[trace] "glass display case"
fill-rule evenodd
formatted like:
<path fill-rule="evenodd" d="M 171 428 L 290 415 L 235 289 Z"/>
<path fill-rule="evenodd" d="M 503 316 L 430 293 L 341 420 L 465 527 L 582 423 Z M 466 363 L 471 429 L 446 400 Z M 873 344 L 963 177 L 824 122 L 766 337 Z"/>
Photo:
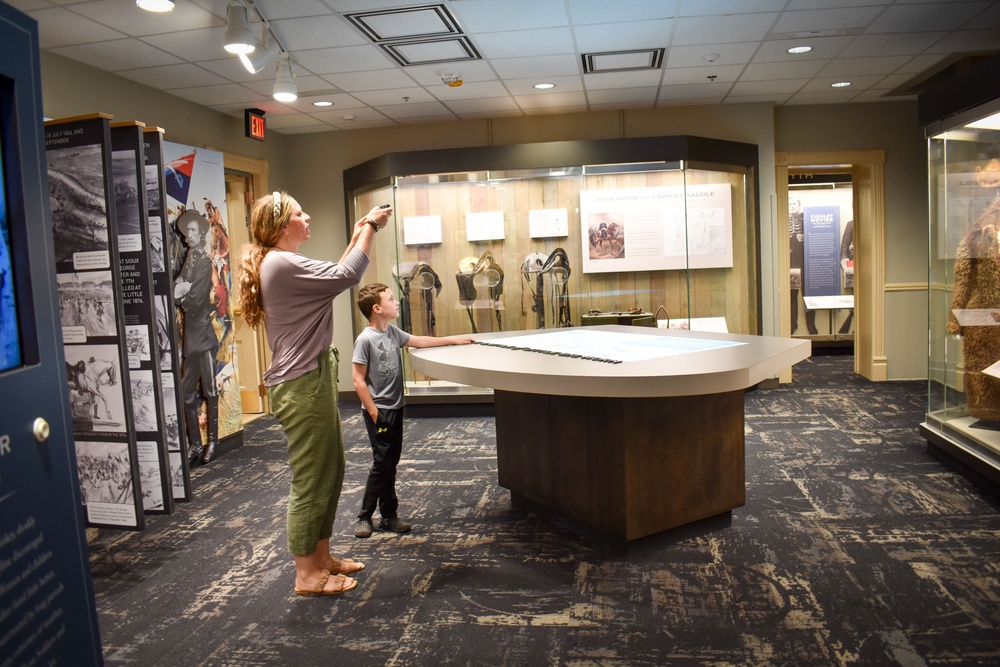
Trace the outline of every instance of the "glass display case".
<path fill-rule="evenodd" d="M 965 114 L 946 129 L 928 131 L 930 225 L 929 232 L 929 345 L 927 416 L 920 429 L 935 453 L 942 453 L 995 480 L 1000 479 L 1000 333 L 1000 246 L 997 239 L 1000 228 L 1000 112 L 1000 104 L 994 103 Z"/>
<path fill-rule="evenodd" d="M 692 137 L 664 137 L 648 139 L 558 143 L 391 154 L 345 171 L 349 220 L 356 220 L 375 205 L 392 204 L 394 213 L 387 228 L 378 234 L 366 282 L 379 281 L 395 289 L 402 313 L 396 325 L 414 334 L 440 336 L 614 323 L 679 328 L 712 329 L 737 333 L 760 333 L 759 267 L 756 146 Z M 490 394 L 488 389 L 452 385 L 416 374 L 404 354 L 405 383 L 409 396 Z M 355 311 L 354 330 L 358 334 L 368 323 Z"/>

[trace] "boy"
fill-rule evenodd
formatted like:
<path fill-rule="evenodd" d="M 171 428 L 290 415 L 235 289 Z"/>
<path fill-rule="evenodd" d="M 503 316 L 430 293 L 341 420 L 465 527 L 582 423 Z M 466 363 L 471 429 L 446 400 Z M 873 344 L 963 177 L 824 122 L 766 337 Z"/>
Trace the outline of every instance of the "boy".
<path fill-rule="evenodd" d="M 399 304 L 390 288 L 379 282 L 361 287 L 357 301 L 358 308 L 370 323 L 358 337 L 353 352 L 353 384 L 362 404 L 363 415 L 371 443 L 374 461 L 370 471 L 354 535 L 359 538 L 371 537 L 373 529 L 372 517 L 377 505 L 381 516 L 378 528 L 398 533 L 407 533 L 412 526 L 397 517 L 398 501 L 395 491 L 396 468 L 401 454 L 403 430 L 403 409 L 404 401 L 400 346 L 419 348 L 473 343 L 472 337 L 445 338 L 411 335 L 391 324 L 399 315 Z"/>

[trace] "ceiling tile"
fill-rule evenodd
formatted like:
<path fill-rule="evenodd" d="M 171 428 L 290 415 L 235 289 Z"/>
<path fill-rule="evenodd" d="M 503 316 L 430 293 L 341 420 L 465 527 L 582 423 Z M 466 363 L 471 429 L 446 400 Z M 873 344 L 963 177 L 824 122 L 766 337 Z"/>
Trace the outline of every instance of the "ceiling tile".
<path fill-rule="evenodd" d="M 341 73 L 324 75 L 324 79 L 347 92 L 387 89 L 397 87 L 410 87 L 414 86 L 414 81 L 403 72 L 395 69 L 369 71 L 367 72 Z"/>
<path fill-rule="evenodd" d="M 511 97 L 507 96 L 501 97 L 477 98 L 462 100 L 449 100 L 445 105 L 455 113 L 461 115 L 471 113 L 503 112 L 520 111 L 519 107 Z"/>
<path fill-rule="evenodd" d="M 331 15 L 271 21 L 272 30 L 286 48 L 292 51 L 329 48 L 331 45 L 346 46 L 371 44 L 358 30 L 341 17 Z"/>
<path fill-rule="evenodd" d="M 481 82 L 465 83 L 459 87 L 452 87 L 442 84 L 434 86 L 428 86 L 427 90 L 438 99 L 447 103 L 452 100 L 479 97 L 500 97 L 506 95 L 507 91 L 501 82 L 497 81 Z"/>
<path fill-rule="evenodd" d="M 73 12 L 113 29 L 121 31 L 133 36 L 140 36 L 169 33 L 220 26 L 225 26 L 225 21 L 199 6 L 186 2 L 178 2 L 174 10 L 168 13 L 155 13 L 143 10 L 136 6 L 134 2 L 122 2 L 122 0 L 102 0 L 94 2 L 84 2 L 72 7 Z"/>
<path fill-rule="evenodd" d="M 525 79 L 513 79 L 505 80 L 505 85 L 513 95 L 543 95 L 556 93 L 577 92 L 584 90 L 582 75 L 575 76 L 545 77 L 537 77 Z M 533 87 L 538 83 L 549 83 L 554 84 L 556 88 L 541 90 Z"/>
<path fill-rule="evenodd" d="M 855 75 L 848 77 L 836 77 L 820 76 L 813 79 L 804 85 L 801 90 L 803 92 L 824 92 L 837 89 L 831 89 L 831 84 L 843 81 L 850 81 L 852 85 L 836 92 L 850 92 L 856 94 L 858 91 L 866 89 L 876 84 L 885 77 L 878 75 Z"/>
<path fill-rule="evenodd" d="M 856 29 L 863 29 L 870 25 L 879 15 L 883 11 L 882 7 L 874 6 L 872 7 L 853 7 L 829 8 L 800 11 L 788 11 L 783 13 L 774 25 L 772 32 L 777 34 L 802 33 L 821 31 Z"/>
<path fill-rule="evenodd" d="M 560 54 L 576 54 L 573 33 L 567 26 L 558 28 L 542 29 L 477 34 L 473 41 L 482 55 L 488 58 L 508 58 L 538 56 Z"/>
<path fill-rule="evenodd" d="M 296 53 L 294 61 L 315 74 L 326 74 L 384 69 L 391 67 L 395 64 L 382 50 L 373 45 L 364 45 L 303 51 Z"/>
<path fill-rule="evenodd" d="M 645 21 L 657 19 L 668 19 L 674 16 L 674 8 L 673 3 L 656 0 L 629 0 L 625 2 L 609 2 L 605 0 L 573 0 L 568 6 L 572 22 L 577 25 L 596 24 L 606 24 L 631 21 Z"/>
<path fill-rule="evenodd" d="M 587 90 L 596 90 L 620 88 L 633 88 L 659 85 L 663 72 L 657 69 L 650 70 L 629 71 L 587 74 L 583 78 L 584 85 Z"/>
<path fill-rule="evenodd" d="M 457 17 L 462 28 L 470 32 L 482 33 L 566 26 L 569 22 L 564 0 L 505 0 L 501 2 L 462 1 L 449 3 L 449 7 Z"/>
<path fill-rule="evenodd" d="M 763 39 L 768 34 L 774 21 L 778 14 L 765 13 L 763 14 L 686 17 L 675 20 L 674 36 L 671 45 L 685 46 L 706 43 L 718 43 L 743 42 Z"/>
<path fill-rule="evenodd" d="M 574 55 L 564 55 L 527 57 L 527 58 L 496 59 L 492 61 L 494 69 L 502 79 L 534 77 L 537 81 L 540 77 L 550 77 L 572 75 L 578 75 L 582 73 L 582 67 L 581 60 Z"/>
<path fill-rule="evenodd" d="M 212 106 L 222 104 L 250 103 L 259 98 L 259 94 L 238 84 L 215 85 L 172 89 L 171 94 L 184 98 L 204 106 Z"/>
<path fill-rule="evenodd" d="M 125 39 L 105 42 L 53 48 L 53 53 L 82 62 L 98 69 L 114 72 L 126 67 L 133 68 L 151 67 L 182 63 L 181 59 L 136 39 Z"/>
<path fill-rule="evenodd" d="M 681 0 L 681 6 L 677 16 L 694 16 L 747 13 L 774 12 L 782 10 L 786 4 L 786 0 Z"/>
<path fill-rule="evenodd" d="M 948 34 L 940 31 L 920 33 L 884 35 L 858 35 L 839 55 L 846 58 L 878 56 L 917 55 L 922 53 Z"/>
<path fill-rule="evenodd" d="M 988 2 L 954 2 L 946 4 L 896 4 L 885 9 L 868 27 L 867 33 L 885 33 L 920 32 L 957 29 L 992 4 Z"/>
<path fill-rule="evenodd" d="M 788 95 L 798 92 L 802 87 L 808 83 L 808 79 L 799 79 L 797 80 L 763 81 L 755 82 L 739 82 L 733 85 L 731 92 L 731 96 L 755 96 Z"/>
<path fill-rule="evenodd" d="M 735 82 L 744 70 L 744 66 L 736 65 L 728 65 L 730 66 L 668 69 L 663 72 L 663 85 L 715 83 Z M 710 79 L 709 76 L 715 76 L 715 79 Z"/>
<path fill-rule="evenodd" d="M 818 74 L 822 76 L 833 76 L 838 77 L 877 74 L 890 74 L 902 67 L 912 58 L 908 56 L 888 56 L 886 57 L 854 58 L 846 58 L 828 62 Z"/>
<path fill-rule="evenodd" d="M 191 62 L 218 59 L 230 56 L 223 47 L 225 28 L 221 27 L 193 30 L 167 34 L 145 36 L 143 40 L 168 52 L 176 54 Z"/>
<path fill-rule="evenodd" d="M 935 42 L 930 50 L 936 53 L 967 53 L 979 51 L 988 52 L 1000 51 L 1000 29 L 993 28 L 986 30 L 963 30 L 952 33 Z"/>
<path fill-rule="evenodd" d="M 667 69 L 674 68 L 730 65 L 747 63 L 754 55 L 759 45 L 756 41 L 739 43 L 720 44 L 716 43 L 693 46 L 674 46 L 669 48 L 665 61 Z M 712 62 L 705 60 L 705 54 L 715 54 L 719 56 Z"/>
<path fill-rule="evenodd" d="M 62 8 L 52 8 L 27 12 L 27 14 L 39 22 L 39 44 L 41 49 L 47 49 L 55 47 L 128 38 L 128 34 L 112 29 Z"/>
<path fill-rule="evenodd" d="M 590 104 L 647 104 L 651 106 L 655 103 L 658 93 L 659 87 L 646 87 L 642 88 L 619 89 L 609 90 L 592 90 L 587 93 L 587 99 Z"/>
<path fill-rule="evenodd" d="M 389 105 L 380 105 L 378 108 L 381 113 L 393 119 L 425 117 L 433 116 L 441 118 L 446 117 L 453 120 L 455 116 L 441 102 L 436 102 L 412 103 Z"/>
<path fill-rule="evenodd" d="M 838 56 L 845 48 L 855 40 L 856 36 L 839 36 L 835 37 L 821 37 L 785 40 L 784 39 L 763 41 L 752 62 L 767 62 L 796 61 L 817 59 L 824 60 Z M 797 46 L 811 46 L 812 50 L 803 54 L 788 54 L 788 49 Z"/>
<path fill-rule="evenodd" d="M 730 90 L 732 84 L 726 83 L 706 83 L 694 85 L 666 85 L 660 88 L 659 101 L 673 100 L 696 99 L 712 99 L 721 100 Z"/>
<path fill-rule="evenodd" d="M 118 72 L 118 75 L 156 89 L 167 90 L 205 85 L 217 85 L 227 83 L 223 78 L 195 65 L 186 63 L 157 67 L 125 70 Z"/>
<path fill-rule="evenodd" d="M 756 81 L 772 79 L 799 79 L 813 77 L 825 66 L 825 61 L 811 60 L 804 60 L 795 62 L 767 63 L 760 63 L 748 65 L 739 80 L 744 81 Z"/>
<path fill-rule="evenodd" d="M 585 107 L 587 102 L 586 97 L 582 92 L 578 93 L 573 92 L 571 93 L 556 93 L 542 96 L 536 95 L 515 96 L 515 100 L 522 109 L 557 108 L 574 107 L 582 105 Z"/>
<path fill-rule="evenodd" d="M 436 99 L 422 87 L 412 87 L 410 88 L 396 88 L 391 90 L 369 91 L 355 93 L 354 97 L 366 104 L 379 107 L 386 105 L 405 104 L 403 97 L 409 97 L 408 103 L 413 105 L 432 102 L 437 103 Z"/>
<path fill-rule="evenodd" d="M 672 20 L 651 20 L 641 22 L 617 23 L 609 25 L 591 25 L 581 26 L 574 29 L 577 47 L 584 53 L 592 52 L 621 51 L 644 49 L 662 48 L 667 46 L 670 39 Z"/>

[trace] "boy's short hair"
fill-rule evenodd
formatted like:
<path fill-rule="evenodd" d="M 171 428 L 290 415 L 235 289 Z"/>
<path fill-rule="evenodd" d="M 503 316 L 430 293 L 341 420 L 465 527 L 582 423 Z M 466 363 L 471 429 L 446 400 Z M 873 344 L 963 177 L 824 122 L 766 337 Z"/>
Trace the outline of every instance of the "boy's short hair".
<path fill-rule="evenodd" d="M 357 306 L 366 319 L 370 320 L 374 306 L 380 303 L 382 293 L 389 288 L 387 285 L 377 282 L 368 284 L 360 288 L 357 300 Z"/>

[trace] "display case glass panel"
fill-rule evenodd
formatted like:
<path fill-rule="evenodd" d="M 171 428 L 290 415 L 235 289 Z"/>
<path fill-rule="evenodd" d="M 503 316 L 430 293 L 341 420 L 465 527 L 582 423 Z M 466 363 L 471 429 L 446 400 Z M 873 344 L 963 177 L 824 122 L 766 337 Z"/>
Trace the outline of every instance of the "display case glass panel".
<path fill-rule="evenodd" d="M 758 250 L 755 167 L 679 160 L 589 164 L 431 173 L 394 174 L 375 183 L 348 190 L 351 220 L 356 220 L 375 206 L 390 203 L 395 211 L 387 227 L 376 236 L 375 250 L 364 282 L 378 281 L 393 288 L 402 305 L 396 325 L 416 335 L 440 336 L 614 323 L 680 328 L 710 329 L 748 334 L 759 333 Z M 406 387 L 409 395 L 488 394 L 491 390 L 451 385 L 415 373 L 404 352 Z M 368 325 L 363 316 L 354 309 L 354 335 Z"/>
<path fill-rule="evenodd" d="M 997 233 L 1000 228 L 1000 113 L 989 117 L 988 109 L 979 117 L 928 138 L 930 222 L 929 237 L 929 346 L 927 421 L 923 426 L 935 441 L 948 443 L 953 452 L 964 452 L 995 467 L 1000 463 L 1000 282 L 1000 247 Z"/>

